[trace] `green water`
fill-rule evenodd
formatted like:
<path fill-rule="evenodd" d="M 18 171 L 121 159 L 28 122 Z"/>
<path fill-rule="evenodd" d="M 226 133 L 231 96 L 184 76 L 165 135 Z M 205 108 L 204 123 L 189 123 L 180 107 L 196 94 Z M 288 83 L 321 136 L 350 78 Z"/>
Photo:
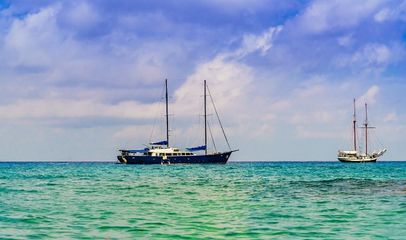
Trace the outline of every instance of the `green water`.
<path fill-rule="evenodd" d="M 200 165 L 140 166 L 120 165 L 109 163 L 0 163 L 0 239 L 162 239 L 370 239 L 406 239 L 406 162 L 382 162 L 374 164 L 312 163 L 280 163 L 233 163 L 225 165 Z"/>

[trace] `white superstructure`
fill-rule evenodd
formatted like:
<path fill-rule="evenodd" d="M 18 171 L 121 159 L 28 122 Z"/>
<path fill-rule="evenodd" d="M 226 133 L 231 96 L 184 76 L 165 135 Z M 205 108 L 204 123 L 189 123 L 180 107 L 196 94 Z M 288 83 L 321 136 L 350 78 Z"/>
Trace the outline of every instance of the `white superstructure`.
<path fill-rule="evenodd" d="M 138 155 L 151 156 L 190 156 L 195 154 L 190 152 L 180 150 L 179 148 L 156 146 L 151 146 L 150 148 L 146 148 L 144 152 L 127 150 L 121 150 L 123 155 L 126 156 L 136 156 Z"/>

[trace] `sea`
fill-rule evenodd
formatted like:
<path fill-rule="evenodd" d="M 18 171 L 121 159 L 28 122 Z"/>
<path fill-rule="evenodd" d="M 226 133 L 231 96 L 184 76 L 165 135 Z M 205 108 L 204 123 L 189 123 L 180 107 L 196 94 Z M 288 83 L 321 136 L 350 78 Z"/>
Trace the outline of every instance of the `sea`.
<path fill-rule="evenodd" d="M 233 162 L 224 165 L 122 165 L 109 162 L 100 163 L 94 162 L 67 163 L 55 162 L 2 162 L 0 166 L 0 239 L 406 239 L 406 162 L 378 162 L 374 164 L 348 164 L 337 162 Z"/>

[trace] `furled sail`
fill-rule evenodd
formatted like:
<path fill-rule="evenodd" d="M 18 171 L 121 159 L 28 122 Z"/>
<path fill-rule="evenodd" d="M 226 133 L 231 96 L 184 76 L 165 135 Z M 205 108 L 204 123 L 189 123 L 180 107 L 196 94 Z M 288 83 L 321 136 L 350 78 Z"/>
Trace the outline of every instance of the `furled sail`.
<path fill-rule="evenodd" d="M 206 145 L 203 145 L 201 146 L 189 148 L 185 148 L 189 151 L 199 151 L 206 150 Z"/>
<path fill-rule="evenodd" d="M 150 143 L 150 145 L 167 145 L 168 143 L 166 140 L 165 141 L 153 142 Z"/>

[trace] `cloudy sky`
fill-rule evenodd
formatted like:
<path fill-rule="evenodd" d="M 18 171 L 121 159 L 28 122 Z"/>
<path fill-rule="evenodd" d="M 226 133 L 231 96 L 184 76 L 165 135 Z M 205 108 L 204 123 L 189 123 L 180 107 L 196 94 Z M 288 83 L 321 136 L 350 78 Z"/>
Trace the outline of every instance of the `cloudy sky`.
<path fill-rule="evenodd" d="M 202 80 L 207 80 L 232 146 L 241 150 L 232 156 L 232 160 L 336 160 L 337 150 L 351 147 L 351 127 L 352 99 L 356 97 L 360 123 L 363 119 L 363 104 L 368 101 L 371 124 L 377 126 L 372 144 L 390 148 L 383 160 L 404 160 L 406 155 L 404 144 L 406 137 L 406 1 L 300 0 L 194 0 L 159 1 L 151 0 L 0 0 L 0 160 L 114 160 L 119 148 L 138 148 L 151 140 L 163 140 L 162 121 L 164 112 L 162 98 L 163 83 L 165 78 L 169 80 L 172 143 L 180 147 L 202 144 Z M 218 148 L 224 148 L 224 141 L 216 123 L 215 114 L 209 117 Z"/>

